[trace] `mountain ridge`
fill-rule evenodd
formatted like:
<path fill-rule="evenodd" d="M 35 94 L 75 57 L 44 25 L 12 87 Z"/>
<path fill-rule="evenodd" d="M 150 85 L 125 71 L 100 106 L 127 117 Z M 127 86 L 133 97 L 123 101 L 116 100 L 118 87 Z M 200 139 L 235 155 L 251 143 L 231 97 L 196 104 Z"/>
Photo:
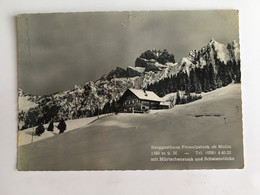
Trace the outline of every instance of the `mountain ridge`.
<path fill-rule="evenodd" d="M 97 115 L 101 113 L 111 112 L 116 110 L 116 102 L 121 96 L 126 89 L 130 88 L 141 89 L 146 88 L 153 91 L 161 96 L 180 90 L 188 92 L 195 92 L 210 91 L 228 84 L 232 82 L 240 82 L 240 59 L 239 44 L 234 41 L 226 44 L 222 44 L 212 39 L 207 45 L 198 50 L 193 50 L 189 52 L 188 56 L 183 58 L 176 63 L 173 54 L 169 54 L 167 50 L 157 50 L 155 49 L 146 51 L 136 58 L 135 66 L 128 66 L 126 69 L 118 67 L 94 82 L 92 81 L 86 82 L 83 86 L 77 85 L 72 89 L 44 96 L 38 96 L 24 93 L 20 88 L 18 91 L 18 98 L 23 97 L 28 97 L 28 101 L 32 101 L 39 106 L 30 108 L 27 112 L 21 111 L 18 112 L 19 129 L 22 129 L 37 125 L 39 121 L 47 123 L 52 119 L 56 121 L 62 119 L 74 119 Z M 23 106 L 19 104 L 19 108 Z"/>

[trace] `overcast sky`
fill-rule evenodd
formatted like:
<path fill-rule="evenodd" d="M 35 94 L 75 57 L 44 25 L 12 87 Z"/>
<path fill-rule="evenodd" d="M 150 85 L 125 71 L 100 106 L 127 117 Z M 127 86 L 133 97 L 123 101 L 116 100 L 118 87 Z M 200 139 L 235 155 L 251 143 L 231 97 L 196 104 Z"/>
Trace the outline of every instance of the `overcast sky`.
<path fill-rule="evenodd" d="M 29 93 L 37 95 L 45 95 L 64 90 L 72 89 L 75 84 L 83 85 L 88 81 L 94 81 L 118 66 L 122 67 L 133 66 L 136 58 L 143 52 L 149 49 L 166 49 L 175 55 L 176 62 L 187 55 L 191 49 L 199 49 L 208 43 L 211 38 L 215 38 L 218 42 L 225 43 L 235 40 L 239 41 L 238 26 L 238 16 L 236 11 L 169 11 L 161 12 L 157 11 L 155 12 L 99 12 L 77 13 L 42 14 L 20 15 L 17 20 L 18 30 L 18 87 Z"/>

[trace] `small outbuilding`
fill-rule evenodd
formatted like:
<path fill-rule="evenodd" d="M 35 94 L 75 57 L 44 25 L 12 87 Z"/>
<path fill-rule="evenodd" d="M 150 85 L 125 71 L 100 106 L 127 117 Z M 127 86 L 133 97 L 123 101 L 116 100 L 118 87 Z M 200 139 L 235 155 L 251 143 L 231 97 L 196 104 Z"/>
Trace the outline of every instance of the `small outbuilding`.
<path fill-rule="evenodd" d="M 158 109 L 160 108 L 161 98 L 157 96 L 154 92 L 150 91 L 134 89 L 128 88 L 121 97 L 118 102 L 121 108 L 121 111 L 126 112 L 142 112 L 146 111 L 150 109 Z"/>

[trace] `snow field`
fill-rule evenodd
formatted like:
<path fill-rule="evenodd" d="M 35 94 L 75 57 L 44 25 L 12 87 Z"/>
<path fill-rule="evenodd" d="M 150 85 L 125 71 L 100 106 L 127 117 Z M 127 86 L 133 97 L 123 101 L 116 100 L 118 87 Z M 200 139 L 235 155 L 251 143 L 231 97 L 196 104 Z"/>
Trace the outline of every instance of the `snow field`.
<path fill-rule="evenodd" d="M 40 136 L 39 136 L 35 134 L 35 130 L 37 127 L 38 126 L 19 131 L 18 132 L 18 146 L 20 146 L 32 143 L 32 142 L 36 142 L 44 139 L 49 138 L 54 136 L 59 135 L 59 129 L 57 128 L 58 124 L 58 122 L 55 122 L 54 125 L 54 131 L 52 132 L 47 130 L 49 124 L 44 124 L 45 130 L 45 132 Z M 98 119 L 98 116 L 85 118 L 80 119 L 70 120 L 65 121 L 67 126 L 67 128 L 65 132 L 64 133 L 77 129 L 89 124 L 94 121 L 106 116 L 108 116 L 108 114 L 100 115 Z"/>
<path fill-rule="evenodd" d="M 203 98 L 194 102 L 182 105 L 178 105 L 168 110 L 154 110 L 147 114 L 125 113 L 104 117 L 88 125 L 66 133 L 37 142 L 18 147 L 18 170 L 134 170 L 157 169 L 178 169 L 225 168 L 243 168 L 243 156 L 241 98 L 241 84 L 232 84 L 228 86 L 205 94 Z M 151 145 L 165 146 L 170 145 L 178 146 L 183 144 L 188 146 L 197 145 L 202 145 L 227 144 L 232 146 L 232 156 L 236 161 L 224 162 L 186 162 L 182 163 L 174 162 L 151 162 Z M 177 157 L 185 157 L 181 155 Z"/>

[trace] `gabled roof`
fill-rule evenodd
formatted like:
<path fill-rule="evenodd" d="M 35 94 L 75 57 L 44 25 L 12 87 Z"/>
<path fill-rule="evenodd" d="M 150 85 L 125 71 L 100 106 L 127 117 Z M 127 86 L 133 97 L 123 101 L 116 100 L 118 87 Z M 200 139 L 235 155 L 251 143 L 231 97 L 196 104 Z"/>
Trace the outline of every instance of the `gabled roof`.
<path fill-rule="evenodd" d="M 150 91 L 134 89 L 129 88 L 128 90 L 129 90 L 140 99 L 143 100 L 155 101 L 160 102 L 163 100 L 154 93 L 155 92 Z"/>

